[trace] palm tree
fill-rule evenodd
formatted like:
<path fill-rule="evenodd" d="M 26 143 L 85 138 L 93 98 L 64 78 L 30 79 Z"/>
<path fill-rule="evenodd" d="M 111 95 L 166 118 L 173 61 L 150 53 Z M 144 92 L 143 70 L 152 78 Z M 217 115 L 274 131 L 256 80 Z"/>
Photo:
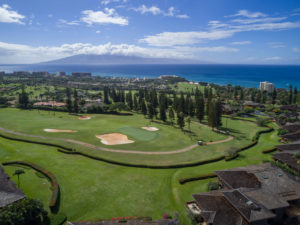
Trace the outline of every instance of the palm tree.
<path fill-rule="evenodd" d="M 20 181 L 19 177 L 20 175 L 25 173 L 25 171 L 21 169 L 17 169 L 17 171 L 16 169 L 13 175 L 13 176 L 16 175 L 18 176 L 18 189 L 20 186 Z"/>

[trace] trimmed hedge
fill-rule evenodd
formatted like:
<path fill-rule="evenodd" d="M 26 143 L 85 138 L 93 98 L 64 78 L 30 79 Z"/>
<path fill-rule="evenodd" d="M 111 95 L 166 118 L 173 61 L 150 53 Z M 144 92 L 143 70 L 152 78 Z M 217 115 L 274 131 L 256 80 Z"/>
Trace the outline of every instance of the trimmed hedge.
<path fill-rule="evenodd" d="M 179 183 L 183 185 L 184 184 L 188 182 L 196 181 L 199 180 L 203 180 L 205 179 L 217 177 L 218 176 L 214 173 L 209 173 L 207 174 L 195 177 L 187 178 L 185 178 L 179 179 Z"/>
<path fill-rule="evenodd" d="M 138 164 L 134 164 L 122 162 L 115 161 L 103 158 L 97 156 L 89 155 L 89 154 L 77 151 L 67 151 L 60 149 L 58 149 L 59 152 L 67 154 L 79 155 L 92 159 L 117 165 L 122 166 L 134 167 L 139 168 L 161 169 L 171 169 L 180 168 L 191 167 L 219 161 L 225 159 L 225 156 L 221 156 L 193 163 L 178 164 L 170 165 L 160 165 L 162 166 L 156 165 L 150 165 Z"/>
<path fill-rule="evenodd" d="M 275 147 L 273 148 L 271 148 L 263 151 L 264 155 L 265 154 L 277 151 L 277 148 Z"/>
<path fill-rule="evenodd" d="M 11 140 L 15 141 L 19 141 L 29 143 L 44 145 L 48 146 L 61 148 L 66 150 L 69 151 L 73 151 L 73 149 L 68 147 L 63 146 L 58 144 L 43 142 L 31 140 L 24 139 L 13 137 L 7 136 L 0 133 L 0 137 Z"/>
<path fill-rule="evenodd" d="M 53 187 L 52 194 L 49 204 L 50 209 L 53 209 L 56 205 L 58 201 L 60 192 L 59 185 L 55 176 L 49 171 L 44 169 L 40 166 L 30 162 L 24 161 L 13 161 L 11 162 L 5 162 L 1 163 L 5 166 L 8 165 L 16 165 L 14 164 L 20 165 L 24 165 L 29 167 L 41 173 L 47 177 L 51 183 L 52 187 Z"/>

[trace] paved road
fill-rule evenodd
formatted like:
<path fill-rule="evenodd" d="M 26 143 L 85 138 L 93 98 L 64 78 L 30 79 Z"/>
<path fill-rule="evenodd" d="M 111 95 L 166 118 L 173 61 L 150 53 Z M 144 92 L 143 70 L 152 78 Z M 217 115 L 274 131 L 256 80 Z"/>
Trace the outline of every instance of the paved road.
<path fill-rule="evenodd" d="M 168 151 L 159 151 L 161 152 L 153 151 L 146 152 L 142 151 L 130 150 L 125 150 L 111 149 L 93 145 L 88 143 L 75 140 L 71 139 L 62 138 L 48 137 L 36 135 L 22 133 L 10 130 L 0 127 L 0 131 L 20 136 L 38 138 L 46 140 L 54 140 L 65 141 L 71 143 L 77 144 L 88 148 L 104 151 L 109 152 L 120 153 L 129 154 L 133 154 L 154 155 L 165 155 L 181 153 L 189 151 L 200 145 L 196 144 L 180 149 Z M 232 140 L 234 136 L 230 136 L 226 139 L 212 142 L 204 143 L 208 145 L 224 143 Z"/>

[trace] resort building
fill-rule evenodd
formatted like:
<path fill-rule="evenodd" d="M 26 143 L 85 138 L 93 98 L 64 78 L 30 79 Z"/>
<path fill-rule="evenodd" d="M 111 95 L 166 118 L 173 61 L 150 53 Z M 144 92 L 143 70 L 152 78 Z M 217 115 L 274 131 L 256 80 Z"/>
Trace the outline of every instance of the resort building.
<path fill-rule="evenodd" d="M 25 198 L 25 194 L 19 189 L 16 186 L 16 185 L 4 171 L 4 170 L 0 165 L 0 209 L 13 203 Z"/>
<path fill-rule="evenodd" d="M 57 71 L 56 76 L 66 76 L 66 72 L 58 72 Z"/>
<path fill-rule="evenodd" d="M 72 76 L 74 77 L 81 78 L 86 78 L 91 77 L 91 73 L 76 72 L 72 72 Z"/>
<path fill-rule="evenodd" d="M 187 207 L 199 224 L 214 225 L 255 225 L 300 224 L 300 182 L 293 176 L 285 172 L 281 169 L 269 163 L 264 164 L 230 169 L 228 170 L 216 171 L 220 189 L 206 193 L 194 194 L 194 201 L 185 203 Z"/>
<path fill-rule="evenodd" d="M 264 82 L 260 82 L 260 86 L 259 89 L 263 91 L 272 92 L 273 92 L 274 88 L 274 84 L 272 83 L 270 83 L 266 81 Z"/>

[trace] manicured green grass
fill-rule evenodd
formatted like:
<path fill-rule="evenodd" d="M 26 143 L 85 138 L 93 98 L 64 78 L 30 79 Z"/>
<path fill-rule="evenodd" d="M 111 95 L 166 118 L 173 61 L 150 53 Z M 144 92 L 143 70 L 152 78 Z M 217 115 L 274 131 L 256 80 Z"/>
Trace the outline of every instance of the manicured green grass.
<path fill-rule="evenodd" d="M 70 221 L 108 219 L 112 217 L 121 216 L 152 216 L 154 220 L 161 218 L 164 213 L 169 214 L 174 216 L 177 211 L 182 224 L 190 224 L 184 204 L 187 200 L 192 200 L 191 194 L 206 191 L 207 182 L 214 179 L 192 182 L 181 186 L 178 182 L 179 178 L 191 177 L 212 172 L 217 170 L 252 164 L 260 164 L 262 160 L 269 159 L 271 156 L 260 153 L 264 150 L 278 144 L 277 130 L 267 134 L 263 134 L 257 145 L 241 153 L 239 158 L 228 162 L 222 161 L 190 168 L 178 169 L 146 169 L 132 168 L 108 164 L 82 157 L 67 155 L 57 152 L 56 149 L 50 147 L 7 140 L 0 137 L 0 162 L 19 160 L 29 161 L 39 165 L 50 171 L 57 177 L 61 190 L 61 200 L 60 211 L 66 213 Z M 44 206 L 48 204 L 51 193 L 49 189 L 50 185 L 46 179 L 38 177 L 33 170 L 25 169 L 25 174 L 21 176 L 21 187 L 28 196 L 41 199 L 44 203 Z M 11 175 L 16 167 L 9 166 L 5 166 L 5 170 Z M 11 177 L 16 181 L 16 176 Z"/>
<path fill-rule="evenodd" d="M 128 126 L 124 126 L 126 127 L 122 127 L 118 129 L 117 128 L 117 132 L 119 132 L 135 139 L 139 141 L 150 141 L 156 139 L 158 135 L 158 133 L 154 131 L 149 131 L 139 128 Z"/>
<path fill-rule="evenodd" d="M 151 152 L 162 151 L 167 151 L 179 149 L 196 144 L 198 140 L 202 140 L 206 142 L 227 139 L 226 135 L 215 132 L 206 126 L 198 123 L 191 123 L 191 132 L 183 132 L 178 128 L 158 122 L 150 122 L 141 115 L 135 114 L 131 116 L 107 115 L 92 115 L 92 120 L 78 120 L 78 117 L 64 113 L 52 112 L 32 110 L 32 111 L 8 108 L 6 109 L 0 109 L 0 126 L 12 130 L 24 133 L 50 137 L 67 138 L 82 141 L 102 147 L 108 147 L 113 149 L 134 150 Z M 248 145 L 257 131 L 265 129 L 257 126 L 255 123 L 237 120 L 232 120 L 227 118 L 223 118 L 223 126 L 229 129 L 235 140 L 220 144 L 203 146 L 199 146 L 190 151 L 178 154 L 166 155 L 148 155 L 124 154 L 109 152 L 104 152 L 96 149 L 92 149 L 63 141 L 51 140 L 45 140 L 48 142 L 62 144 L 87 153 L 116 161 L 152 165 L 164 165 L 188 163 L 196 162 L 223 155 L 225 151 L 233 146 L 237 148 Z M 115 132 L 125 127 L 125 133 L 132 138 L 135 142 L 131 144 L 111 146 L 103 145 L 95 135 Z M 79 131 L 76 133 L 47 133 L 42 130 L 46 128 L 61 129 L 71 129 Z M 140 129 L 143 126 L 153 126 L 158 128 L 158 131 L 152 132 Z M 40 141 L 42 140 L 38 138 L 29 138 L 25 138 Z M 156 137 L 151 136 L 149 135 L 156 135 Z"/>

